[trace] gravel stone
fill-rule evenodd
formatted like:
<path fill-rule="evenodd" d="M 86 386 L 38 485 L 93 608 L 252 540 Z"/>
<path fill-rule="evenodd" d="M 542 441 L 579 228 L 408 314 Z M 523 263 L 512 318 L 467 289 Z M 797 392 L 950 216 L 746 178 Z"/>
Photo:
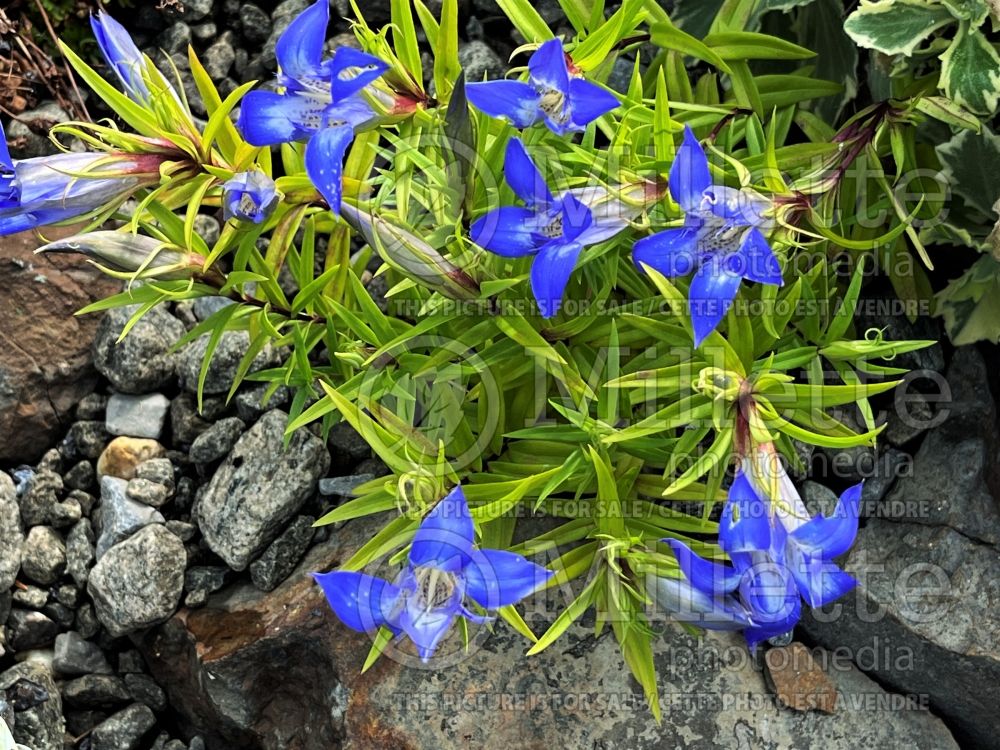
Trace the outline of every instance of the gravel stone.
<path fill-rule="evenodd" d="M 57 635 L 55 641 L 54 654 L 52 663 L 55 670 L 65 676 L 75 676 L 89 674 L 112 674 L 113 671 L 104 654 L 98 645 L 85 639 L 78 633 L 73 630 Z"/>
<path fill-rule="evenodd" d="M 220 459 L 230 452 L 246 429 L 246 424 L 237 417 L 230 417 L 218 421 L 195 439 L 190 448 L 189 453 L 191 460 L 200 464 L 208 464 Z"/>
<path fill-rule="evenodd" d="M 250 339 L 248 331 L 226 331 L 220 338 L 209 365 L 203 390 L 205 394 L 218 394 L 227 392 L 231 387 L 238 367 L 243 357 L 249 349 Z M 182 352 L 178 371 L 183 386 L 189 393 L 196 393 L 201 366 L 209 343 L 209 336 L 205 335 L 188 345 Z M 252 373 L 277 364 L 279 360 L 277 351 L 268 343 L 254 359 L 248 372 Z"/>
<path fill-rule="evenodd" d="M 127 483 L 126 491 L 129 498 L 145 505 L 159 508 L 166 504 L 170 499 L 172 495 L 171 489 L 167 486 L 147 479 L 139 478 L 134 478 Z"/>
<path fill-rule="evenodd" d="M 35 526 L 29 532 L 25 541 L 22 563 L 22 570 L 28 577 L 40 584 L 45 585 L 55 583 L 65 570 L 67 561 L 65 545 L 61 536 L 53 528 L 46 526 Z"/>
<path fill-rule="evenodd" d="M 156 720 L 152 710 L 147 706 L 140 703 L 135 703 L 111 717 L 96 727 L 91 734 L 91 743 L 92 750 L 136 750 L 143 736 L 155 726 Z"/>
<path fill-rule="evenodd" d="M 87 674 L 65 682 L 62 687 L 62 697 L 68 705 L 78 708 L 108 708 L 130 701 L 130 695 L 123 680 L 119 676 L 99 674 Z"/>
<path fill-rule="evenodd" d="M 96 553 L 98 561 L 115 545 L 149 524 L 166 522 L 164 517 L 152 507 L 131 499 L 127 495 L 128 482 L 108 475 L 101 480 L 101 532 L 97 540 Z"/>
<path fill-rule="evenodd" d="M 312 525 L 316 519 L 310 516 L 298 516 L 285 530 L 263 553 L 260 557 L 250 565 L 251 578 L 255 586 L 263 591 L 271 591 L 290 575 L 309 548 L 313 538 L 315 530 Z"/>
<path fill-rule="evenodd" d="M 169 384 L 173 380 L 179 355 L 169 350 L 186 333 L 183 324 L 161 307 L 155 307 L 143 316 L 119 345 L 115 343 L 129 320 L 139 306 L 128 306 L 107 311 L 97 331 L 93 347 L 93 356 L 96 369 L 108 379 L 118 392 L 137 394 L 148 393 Z"/>
<path fill-rule="evenodd" d="M 90 520 L 83 519 L 72 527 L 67 537 L 66 544 L 67 572 L 73 579 L 77 586 L 82 587 L 86 586 L 90 570 L 95 562 L 95 539 Z"/>
<path fill-rule="evenodd" d="M 109 400 L 107 408 L 105 425 L 108 432 L 114 435 L 122 435 L 134 437 L 157 439 L 161 436 L 170 402 L 165 396 L 159 393 L 138 396 L 125 394 L 113 394 Z"/>
<path fill-rule="evenodd" d="M 8 631 L 8 644 L 14 652 L 22 652 L 51 645 L 58 631 L 58 625 L 44 613 L 32 610 L 13 609 L 7 619 Z"/>
<path fill-rule="evenodd" d="M 5 472 L 0 472 L 0 592 L 12 588 L 21 564 L 24 537 L 21 521 L 21 515 L 17 500 L 16 489 L 12 479 Z"/>
<path fill-rule="evenodd" d="M 70 427 L 64 442 L 67 454 L 72 456 L 90 459 L 96 459 L 104 449 L 109 439 L 109 435 L 104 422 L 95 420 L 83 420 L 75 423 Z"/>
<path fill-rule="evenodd" d="M 89 576 L 88 589 L 94 602 L 98 617 L 111 634 L 116 637 L 157 624 L 167 619 L 177 607 L 183 588 L 187 555 L 182 542 L 163 526 L 154 524 L 146 527 L 108 551 L 98 562 Z"/>
<path fill-rule="evenodd" d="M 87 490 L 94 486 L 96 477 L 94 467 L 92 462 L 87 460 L 82 460 L 77 463 L 68 471 L 63 476 L 65 486 L 72 489 Z"/>

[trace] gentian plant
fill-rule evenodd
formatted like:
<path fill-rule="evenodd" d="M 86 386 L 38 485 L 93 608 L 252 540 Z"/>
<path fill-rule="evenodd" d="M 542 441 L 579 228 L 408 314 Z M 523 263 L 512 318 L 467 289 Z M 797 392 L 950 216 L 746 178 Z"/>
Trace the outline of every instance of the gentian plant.
<path fill-rule="evenodd" d="M 894 357 L 932 342 L 892 341 L 855 323 L 854 311 L 871 268 L 900 254 L 931 262 L 919 224 L 939 202 L 924 192 L 908 203 L 896 191 L 913 154 L 914 133 L 934 116 L 940 128 L 969 126 L 934 88 L 915 87 L 869 106 L 851 103 L 841 83 L 817 77 L 809 48 L 757 32 L 760 14 L 734 11 L 729 0 L 697 37 L 678 27 L 657 3 L 626 0 L 612 14 L 561 1 L 573 33 L 559 40 L 527 0 L 506 0 L 501 7 L 524 42 L 505 80 L 466 82 L 458 60 L 458 0 L 443 0 L 437 16 L 423 3 L 394 2 L 388 29 L 353 24 L 358 46 L 324 52 L 329 3 L 318 0 L 289 25 L 277 44 L 278 92 L 247 83 L 222 98 L 193 52 L 189 66 L 208 119 L 191 116 L 185 87 L 140 53 L 114 21 L 102 13 L 93 23 L 113 84 L 67 48 L 67 60 L 119 119 L 113 123 L 66 123 L 54 132 L 81 142 L 86 152 L 17 161 L 0 152 L 0 232 L 66 221 L 89 222 L 85 232 L 41 248 L 41 252 L 78 252 L 123 281 L 123 291 L 87 310 L 135 304 L 133 321 L 157 305 L 213 296 L 233 300 L 191 330 L 182 344 L 207 334 L 203 379 L 223 331 L 246 331 L 250 343 L 228 396 L 248 380 L 293 390 L 287 430 L 348 424 L 366 440 L 389 474 L 364 483 L 316 523 L 371 522 L 371 538 L 336 570 L 315 574 L 334 611 L 329 625 L 372 633 L 370 664 L 393 642 L 431 664 L 448 638 L 471 645 L 500 621 L 524 637 L 529 656 L 550 646 L 588 609 L 612 631 L 654 714 L 660 712 L 653 649 L 664 619 L 742 631 L 752 649 L 793 630 L 804 608 L 823 606 L 855 585 L 836 561 L 854 542 L 860 487 L 846 488 L 830 516 L 809 514 L 789 477 L 803 444 L 836 449 L 875 445 L 882 428 L 870 400 L 896 387 Z M 254 357 L 268 344 L 290 354 L 281 365 L 250 373 Z M 610 89 L 612 70 L 650 48 L 656 55 Z M 203 212 L 227 220 L 211 244 L 195 230 Z M 852 168 L 861 161 L 874 180 L 862 190 Z"/>

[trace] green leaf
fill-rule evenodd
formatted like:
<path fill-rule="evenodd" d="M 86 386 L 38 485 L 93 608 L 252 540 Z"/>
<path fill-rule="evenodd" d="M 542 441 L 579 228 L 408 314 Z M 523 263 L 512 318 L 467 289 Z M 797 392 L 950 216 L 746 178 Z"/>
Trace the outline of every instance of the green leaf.
<path fill-rule="evenodd" d="M 876 50 L 889 55 L 901 54 L 908 57 L 912 55 L 921 42 L 936 30 L 955 21 L 947 9 L 942 6 L 921 0 L 887 0 L 877 3 L 864 3 L 845 20 L 844 28 L 859 46 Z"/>
<path fill-rule="evenodd" d="M 411 8 L 410 0 L 391 0 L 391 20 L 393 27 L 393 39 L 395 52 L 400 61 L 416 82 L 423 81 L 423 75 L 421 57 Z"/>
<path fill-rule="evenodd" d="M 967 22 L 962 22 L 958 34 L 949 47 L 942 55 L 941 84 L 946 95 L 958 104 L 976 113 L 991 114 L 996 110 L 1000 99 L 1000 56 L 983 34 L 971 28 Z"/>
<path fill-rule="evenodd" d="M 449 92 L 453 83 L 459 75 L 461 68 L 458 58 L 458 15 L 457 0 L 443 0 L 441 5 L 440 22 L 435 48 L 434 65 L 433 73 L 435 86 L 438 96 L 443 97 Z"/>
<path fill-rule="evenodd" d="M 662 23 L 651 26 L 651 42 L 665 49 L 674 50 L 681 53 L 710 63 L 723 72 L 730 72 L 729 67 L 723 58 L 714 50 L 693 36 L 679 29 L 670 23 Z"/>
<path fill-rule="evenodd" d="M 986 254 L 974 263 L 972 267 L 938 294 L 938 314 L 943 318 L 946 330 L 953 344 L 957 346 L 983 341 L 1000 342 L 1000 261 Z"/>
<path fill-rule="evenodd" d="M 799 60 L 815 57 L 815 52 L 788 41 L 772 36 L 754 32 L 727 32 L 713 33 L 705 37 L 704 43 L 725 61 L 758 59 L 773 60 Z"/>
<path fill-rule="evenodd" d="M 798 31 L 799 41 L 816 52 L 815 73 L 818 78 L 834 81 L 842 85 L 844 89 L 842 96 L 825 98 L 814 106 L 814 111 L 826 121 L 832 123 L 839 122 L 838 116 L 846 103 L 854 99 L 858 90 L 857 70 L 858 62 L 858 48 L 844 30 L 843 23 L 844 6 L 840 0 L 815 0 L 798 12 L 795 27 Z"/>
<path fill-rule="evenodd" d="M 589 582 L 577 598 L 563 610 L 549 628 L 527 652 L 528 657 L 541 652 L 561 636 L 586 610 L 594 601 L 598 592 L 597 584 L 602 579 L 596 575 Z"/>
<path fill-rule="evenodd" d="M 973 27 L 977 27 L 982 24 L 989 14 L 990 8 L 985 0 L 940 0 L 954 17 L 961 20 L 969 21 Z"/>
<path fill-rule="evenodd" d="M 541 43 L 553 37 L 553 33 L 529 0 L 497 0 L 497 4 L 524 38 L 529 42 Z"/>
<path fill-rule="evenodd" d="M 1000 194 L 1000 136 L 983 127 L 979 135 L 969 130 L 964 130 L 936 148 L 943 170 L 952 190 L 964 199 L 966 203 L 987 216 L 993 216 L 993 206 Z"/>
<path fill-rule="evenodd" d="M 982 127 L 982 122 L 978 117 L 946 97 L 936 96 L 926 96 L 918 99 L 914 105 L 917 110 L 929 116 L 953 127 L 966 129 L 979 133 Z"/>

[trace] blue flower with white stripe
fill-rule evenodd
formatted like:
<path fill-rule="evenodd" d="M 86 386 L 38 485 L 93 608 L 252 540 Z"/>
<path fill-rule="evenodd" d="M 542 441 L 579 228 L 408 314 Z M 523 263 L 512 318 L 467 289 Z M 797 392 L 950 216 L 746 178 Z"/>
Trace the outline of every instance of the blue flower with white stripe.
<path fill-rule="evenodd" d="M 670 171 L 669 186 L 671 195 L 685 212 L 684 226 L 659 232 L 636 242 L 633 249 L 633 259 L 638 266 L 647 265 L 667 277 L 683 276 L 694 272 L 689 291 L 689 301 L 695 345 L 699 346 L 718 325 L 729 310 L 743 280 L 776 285 L 783 284 L 781 267 L 762 231 L 771 222 L 763 215 L 771 204 L 757 193 L 713 184 L 706 154 L 689 127 L 685 127 L 685 134 Z"/>
<path fill-rule="evenodd" d="M 558 313 L 571 274 L 584 247 L 609 239 L 628 225 L 621 212 L 607 210 L 597 213 L 580 199 L 586 192 L 567 191 L 556 197 L 552 193 L 519 138 L 509 140 L 505 155 L 504 172 L 507 182 L 525 206 L 504 206 L 489 212 L 472 223 L 470 230 L 471 241 L 496 254 L 507 257 L 535 256 L 530 271 L 531 288 L 543 316 L 549 319 Z"/>
<path fill-rule="evenodd" d="M 734 480 L 720 521 L 719 544 L 733 562 L 731 567 L 702 558 L 676 539 L 664 539 L 673 549 L 683 578 L 660 577 L 656 579 L 657 602 L 675 618 L 709 629 L 742 630 L 751 651 L 762 641 L 791 631 L 801 615 L 801 597 L 812 607 L 824 606 L 853 589 L 857 581 L 831 561 L 848 550 L 857 534 L 861 484 L 844 491 L 833 517 L 818 516 L 810 518 L 800 500 L 787 507 L 765 503 L 742 471 Z"/>
<path fill-rule="evenodd" d="M 237 125 L 246 140 L 254 146 L 269 146 L 308 139 L 305 157 L 307 173 L 334 213 L 339 213 L 342 191 L 342 161 L 356 130 L 375 121 L 377 116 L 360 92 L 388 70 L 388 65 L 378 58 L 348 47 L 338 48 L 329 60 L 323 57 L 329 11 L 328 0 L 319 0 L 296 17 L 280 37 L 275 50 L 280 69 L 278 80 L 285 91 L 281 93 L 259 90 L 248 93 L 243 99 Z"/>
<path fill-rule="evenodd" d="M 103 57 L 108 65 L 117 77 L 125 94 L 134 101 L 140 104 L 148 105 L 152 98 L 150 91 L 143 74 L 148 61 L 123 26 L 102 9 L 90 18 L 91 27 Z M 167 90 L 179 103 L 180 99 L 175 90 L 167 84 Z"/>
<path fill-rule="evenodd" d="M 465 602 L 470 601 L 487 611 L 514 604 L 546 584 L 554 573 L 512 552 L 490 549 L 477 549 L 474 544 L 474 524 L 462 489 L 458 485 L 425 516 L 413 539 L 406 566 L 394 582 L 353 571 L 337 571 L 314 575 L 334 612 L 345 625 L 359 632 L 371 631 L 386 625 L 395 635 L 406 634 L 414 644 L 421 659 L 428 661 L 457 618 L 462 617 L 478 624 L 489 619 L 468 610 Z"/>
<path fill-rule="evenodd" d="M 619 101 L 614 95 L 579 75 L 571 75 L 561 40 L 553 39 L 542 44 L 528 61 L 529 81 L 500 80 L 467 83 L 466 92 L 470 104 L 491 116 L 507 118 L 516 128 L 526 128 L 541 122 L 558 134 L 584 130 L 587 124 L 619 106 Z"/>
<path fill-rule="evenodd" d="M 237 173 L 223 185 L 223 203 L 224 217 L 227 221 L 234 218 L 258 224 L 266 220 L 271 214 L 279 201 L 279 195 L 274 181 L 261 171 Z"/>

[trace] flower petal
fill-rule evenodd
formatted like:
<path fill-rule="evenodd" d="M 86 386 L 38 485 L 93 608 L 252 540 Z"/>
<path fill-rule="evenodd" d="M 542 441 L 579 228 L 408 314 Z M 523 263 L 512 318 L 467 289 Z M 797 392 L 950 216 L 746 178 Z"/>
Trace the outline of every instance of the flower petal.
<path fill-rule="evenodd" d="M 733 269 L 746 279 L 759 283 L 773 284 L 780 286 L 783 282 L 781 266 L 764 236 L 758 228 L 754 227 L 745 234 L 741 247 L 737 254 L 738 266 Z"/>
<path fill-rule="evenodd" d="M 13 170 L 14 168 L 13 162 L 9 151 L 4 130 L 1 123 L 0 126 L 0 167 L 4 168 L 0 170 L 0 174 Z"/>
<path fill-rule="evenodd" d="M 740 574 L 735 568 L 715 563 L 705 559 L 696 554 L 685 544 L 677 540 L 668 538 L 663 540 L 671 547 L 677 560 L 679 567 L 686 578 L 696 588 L 709 594 L 717 594 L 730 593 L 736 589 L 740 580 Z"/>
<path fill-rule="evenodd" d="M 569 94 L 569 75 L 565 55 L 561 41 L 554 38 L 543 43 L 530 58 L 528 64 L 530 78 L 534 84 L 558 91 L 565 95 Z"/>
<path fill-rule="evenodd" d="M 666 277 L 671 278 L 688 274 L 695 269 L 697 262 L 697 230 L 691 226 L 667 229 L 639 240 L 633 246 L 633 260 L 639 269 L 644 264 L 654 269 Z"/>
<path fill-rule="evenodd" d="M 126 94 L 133 100 L 141 103 L 149 99 L 150 94 L 142 75 L 142 69 L 145 63 L 143 55 L 125 28 L 105 11 L 99 10 L 96 16 L 92 15 L 90 19 L 91 27 L 105 61 L 118 77 Z"/>
<path fill-rule="evenodd" d="M 685 126 L 685 134 L 681 145 L 677 151 L 669 174 L 669 188 L 672 198 L 687 212 L 695 212 L 701 207 L 703 192 L 712 185 L 706 154 L 689 126 Z"/>
<path fill-rule="evenodd" d="M 828 560 L 843 554 L 848 551 L 853 544 L 857 533 L 862 487 L 860 483 L 845 490 L 841 496 L 833 516 L 828 518 L 820 514 L 796 529 L 790 535 L 791 542 L 806 554 Z"/>
<path fill-rule="evenodd" d="M 542 246 L 532 264 L 530 275 L 532 291 L 539 306 L 541 314 L 545 319 L 553 317 L 558 313 L 567 284 L 583 247 L 578 242 L 567 242 L 563 240 L 554 240 Z"/>
<path fill-rule="evenodd" d="M 515 206 L 505 206 L 488 213 L 473 222 L 470 228 L 470 237 L 474 243 L 494 253 L 507 257 L 518 257 L 534 253 L 538 250 L 539 244 L 535 236 L 537 228 L 537 215 L 533 210 Z"/>
<path fill-rule="evenodd" d="M 460 606 L 456 603 L 451 607 L 444 607 L 421 610 L 414 597 L 410 597 L 399 616 L 398 625 L 413 642 L 422 661 L 427 662 L 432 656 L 440 642 L 448 632 L 460 610 Z"/>
<path fill-rule="evenodd" d="M 568 107 L 570 114 L 570 121 L 578 129 L 584 129 L 587 124 L 619 106 L 618 98 L 601 87 L 580 77 L 573 77 L 569 83 L 569 100 Z"/>
<path fill-rule="evenodd" d="M 766 506 L 757 494 L 744 474 L 740 472 L 736 476 L 730 489 L 719 523 L 719 544 L 728 553 L 762 551 L 770 548 L 771 530 Z"/>
<path fill-rule="evenodd" d="M 291 94 L 286 95 L 268 91 L 255 90 L 248 93 L 242 100 L 237 126 L 245 139 L 253 146 L 270 146 L 307 138 L 321 126 L 324 109 L 324 104 L 313 98 Z"/>
<path fill-rule="evenodd" d="M 707 629 L 720 630 L 738 630 L 750 624 L 745 610 L 733 596 L 711 596 L 693 586 L 687 581 L 680 578 L 656 577 L 652 589 L 655 595 L 655 605 L 678 621 L 691 623 Z"/>
<path fill-rule="evenodd" d="M 385 580 L 355 571 L 335 571 L 328 573 L 314 573 L 313 577 L 321 587 L 333 611 L 345 625 L 359 632 L 371 631 L 383 625 L 391 624 L 391 614 L 400 592 L 398 588 Z"/>
<path fill-rule="evenodd" d="M 739 288 L 742 277 L 716 256 L 700 265 L 692 280 L 689 292 L 689 299 L 695 346 L 700 346 L 706 337 L 715 330 L 731 306 Z"/>
<path fill-rule="evenodd" d="M 457 573 L 467 565 L 470 559 L 474 537 L 474 526 L 463 491 L 459 484 L 424 517 L 414 536 L 409 556 L 409 563 L 414 566 L 431 566 L 447 572 Z"/>
<path fill-rule="evenodd" d="M 342 172 L 344 153 L 354 137 L 353 127 L 346 125 L 325 128 L 316 133 L 307 145 L 305 153 L 305 165 L 309 178 L 326 200 L 334 214 L 339 215 L 342 192 Z"/>
<path fill-rule="evenodd" d="M 329 0 L 318 0 L 295 17 L 280 36 L 275 46 L 275 54 L 282 73 L 285 79 L 303 78 L 317 73 L 321 66 L 329 17 Z"/>
<path fill-rule="evenodd" d="M 818 557 L 813 557 L 793 548 L 789 552 L 788 563 L 800 594 L 811 607 L 822 607 L 854 589 L 857 585 L 856 579 L 832 562 L 825 561 Z"/>
<path fill-rule="evenodd" d="M 522 142 L 516 137 L 509 141 L 505 153 L 504 172 L 506 180 L 516 195 L 524 201 L 529 208 L 545 208 L 555 201 L 542 175 L 528 154 Z"/>
<path fill-rule="evenodd" d="M 582 245 L 581 237 L 589 237 L 594 222 L 593 215 L 589 208 L 583 203 L 571 192 L 561 194 L 557 208 L 561 220 L 562 236 L 565 241 L 572 241 Z"/>
<path fill-rule="evenodd" d="M 494 609 L 516 603 L 542 586 L 550 579 L 554 572 L 531 562 L 516 553 L 499 550 L 486 549 L 473 552 L 471 563 L 465 568 L 466 594 L 481 606 L 487 609 Z"/>
<path fill-rule="evenodd" d="M 475 82 L 466 84 L 466 95 L 470 103 L 481 111 L 493 117 L 504 117 L 510 120 L 514 127 L 521 128 L 529 127 L 543 118 L 539 106 L 540 97 L 534 87 L 524 82 L 504 80 L 495 81 Z"/>
<path fill-rule="evenodd" d="M 388 64 L 376 57 L 349 47 L 339 47 L 335 52 L 330 64 L 331 92 L 334 102 L 339 102 L 359 92 L 366 86 L 376 80 L 389 68 Z"/>

